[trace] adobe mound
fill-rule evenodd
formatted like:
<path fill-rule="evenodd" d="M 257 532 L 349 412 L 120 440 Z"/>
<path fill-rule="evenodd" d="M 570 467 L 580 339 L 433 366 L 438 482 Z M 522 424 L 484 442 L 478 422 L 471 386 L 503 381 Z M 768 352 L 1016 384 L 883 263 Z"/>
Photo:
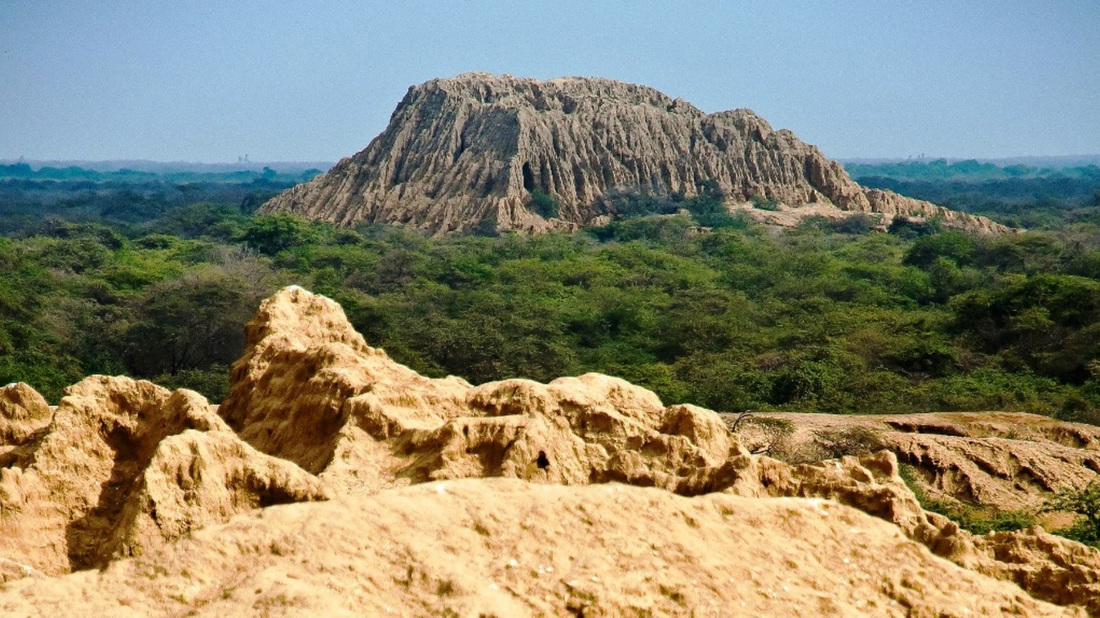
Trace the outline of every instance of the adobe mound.
<path fill-rule="evenodd" d="M 475 387 L 458 378 L 428 379 L 389 359 L 383 351 L 369 347 L 348 322 L 338 303 L 292 286 L 267 299 L 248 326 L 248 349 L 232 370 L 231 393 L 219 410 L 242 437 L 264 453 L 291 459 L 346 493 L 371 492 L 432 480 L 504 476 L 540 483 L 583 484 L 613 481 L 657 487 L 688 496 L 724 491 L 745 496 L 826 497 L 889 521 L 937 554 L 981 572 L 1017 581 L 1040 598 L 1090 603 L 1100 612 L 1100 552 L 1036 531 L 989 537 L 973 537 L 942 516 L 924 512 L 899 476 L 896 457 L 887 452 L 858 459 L 794 466 L 748 453 L 715 412 L 688 405 L 666 406 L 650 391 L 598 373 L 541 384 L 527 380 L 505 380 Z M 1029 554 L 1028 561 L 1005 563 L 1002 548 L 1023 547 L 1015 555 Z"/>
<path fill-rule="evenodd" d="M 346 491 L 370 491 L 438 479 L 495 476 L 509 476 L 540 482 L 576 484 L 617 480 L 696 494 L 701 472 L 718 467 L 736 451 L 734 441 L 716 414 L 690 405 L 664 406 L 653 393 L 616 378 L 595 374 L 556 380 L 546 385 L 527 380 L 507 380 L 474 387 L 460 378 L 428 379 L 391 360 L 384 352 L 367 346 L 335 302 L 293 286 L 264 301 L 248 328 L 248 348 L 232 371 L 230 394 L 218 410 L 241 437 L 263 452 L 290 460 Z"/>
<path fill-rule="evenodd" d="M 774 131 L 765 120 L 746 109 L 708 114 L 681 100 L 671 98 L 651 88 L 607 79 L 571 77 L 543 81 L 470 72 L 450 79 L 436 79 L 411 88 L 394 112 L 387 128 L 362 151 L 339 162 L 331 171 L 274 197 L 260 209 L 266 213 L 286 212 L 345 225 L 361 222 L 400 224 L 435 233 L 475 229 L 487 222 L 498 230 L 543 231 L 598 223 L 615 214 L 604 198 L 618 190 L 694 195 L 702 182 L 714 181 L 729 203 L 773 224 L 792 225 L 810 214 L 838 218 L 855 213 L 877 213 L 886 226 L 896 217 L 924 219 L 938 217 L 948 226 L 984 233 L 1005 233 L 1008 229 L 985 218 L 957 212 L 881 190 L 865 189 L 850 179 L 842 166 L 785 130 Z M 537 213 L 530 205 L 531 191 L 542 190 L 560 202 L 556 213 Z M 751 198 L 764 198 L 784 204 L 778 211 L 751 208 Z"/>
<path fill-rule="evenodd" d="M 26 579 L 0 590 L 0 611 L 13 614 L 51 614 L 71 612 L 73 599 L 81 599 L 81 612 L 90 615 L 484 615 L 488 616 L 563 615 L 703 615 L 1068 616 L 1076 613 L 1032 599 L 1014 586 L 959 568 L 899 534 L 898 529 L 853 509 L 820 500 L 757 500 L 722 494 L 686 499 L 659 490 L 616 485 L 574 488 L 482 479 L 436 483 L 324 503 L 288 505 L 246 515 L 134 560 L 117 563 L 103 572 L 78 573 L 59 580 Z"/>
<path fill-rule="evenodd" d="M 5 579 L 40 571 L 51 574 L 103 566 L 116 557 L 138 554 L 206 524 L 227 520 L 233 514 L 265 504 L 323 498 L 328 495 L 319 481 L 290 463 L 263 455 L 237 439 L 198 393 L 182 390 L 172 393 L 149 382 L 95 375 L 69 388 L 50 420 L 30 441 L 13 450 L 0 471 L 0 557 L 19 567 L 5 572 Z"/>

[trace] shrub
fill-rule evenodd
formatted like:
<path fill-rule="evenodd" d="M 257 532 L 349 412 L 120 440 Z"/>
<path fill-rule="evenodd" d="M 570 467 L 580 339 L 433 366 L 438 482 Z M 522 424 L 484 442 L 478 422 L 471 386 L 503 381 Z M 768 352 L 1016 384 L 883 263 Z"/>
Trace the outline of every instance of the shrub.
<path fill-rule="evenodd" d="M 153 382 L 170 389 L 186 388 L 198 392 L 207 398 L 212 404 L 219 404 L 228 395 L 228 385 L 229 366 L 222 364 L 216 364 L 204 369 L 188 369 L 179 371 L 173 374 L 163 374 L 153 378 Z"/>
<path fill-rule="evenodd" d="M 1069 395 L 1066 399 L 1061 408 L 1053 416 L 1059 420 L 1100 426 L 1100 410 L 1090 407 L 1087 401 L 1079 396 Z"/>
<path fill-rule="evenodd" d="M 245 230 L 242 240 L 251 247 L 267 255 L 273 255 L 290 248 L 315 243 L 319 240 L 319 235 L 309 222 L 295 215 L 279 214 L 254 217 Z"/>
<path fill-rule="evenodd" d="M 613 221 L 604 226 L 588 228 L 586 232 L 603 242 L 614 240 L 620 241 L 645 240 L 670 245 L 677 242 L 681 242 L 693 227 L 695 223 L 688 216 L 665 215 L 639 217 Z"/>
<path fill-rule="evenodd" d="M 135 241 L 135 244 L 142 249 L 168 249 L 174 246 L 178 243 L 177 237 L 164 234 L 149 234 Z"/>
<path fill-rule="evenodd" d="M 689 211 L 699 224 L 706 227 L 717 228 L 743 226 L 743 222 L 731 215 L 725 204 L 725 195 L 715 181 L 704 181 L 697 184 L 697 194 L 690 198 L 683 200 L 682 204 L 685 209 Z"/>
<path fill-rule="evenodd" d="M 732 431 L 742 437 L 745 447 L 755 454 L 761 454 L 780 459 L 789 451 L 789 441 L 795 430 L 794 423 L 788 420 L 775 418 L 754 416 L 751 412 L 742 412 L 733 420 L 727 420 L 727 426 Z"/>
<path fill-rule="evenodd" d="M 755 195 L 750 198 L 750 201 L 754 207 L 761 210 L 774 211 L 779 211 L 779 202 L 759 195 Z"/>
<path fill-rule="evenodd" d="M 470 231 L 471 235 L 482 237 L 496 237 L 500 235 L 496 219 L 492 216 L 487 216 L 480 220 Z"/>
<path fill-rule="evenodd" d="M 669 196 L 633 190 L 612 190 L 602 200 L 603 209 L 617 218 L 624 218 L 643 217 L 658 214 L 675 214 L 682 205 L 680 202 L 672 200 Z"/>
<path fill-rule="evenodd" d="M 920 236 L 907 251 L 903 259 L 903 264 L 920 268 L 927 270 L 941 259 L 946 260 L 956 266 L 964 266 L 971 263 L 977 251 L 977 244 L 974 238 L 964 233 L 952 231 L 938 234 Z"/>
<path fill-rule="evenodd" d="M 863 456 L 885 448 L 884 443 L 877 432 L 869 428 L 860 426 L 854 426 L 840 429 L 826 429 L 813 432 L 815 441 L 823 450 L 827 454 L 827 458 L 833 459 L 845 456 Z"/>
<path fill-rule="evenodd" d="M 1084 488 L 1064 490 L 1049 499 L 1043 507 L 1045 511 L 1062 511 L 1074 513 L 1079 516 L 1078 522 L 1068 528 L 1054 531 L 1055 533 L 1079 542 L 1100 547 L 1100 482 L 1094 481 Z"/>
<path fill-rule="evenodd" d="M 881 225 L 881 215 L 866 213 L 856 213 L 830 222 L 828 227 L 832 231 L 837 233 L 858 235 L 870 233 L 875 227 Z"/>
<path fill-rule="evenodd" d="M 944 229 L 940 219 L 921 220 L 911 219 L 904 217 L 895 217 L 888 228 L 888 233 L 894 235 L 907 239 L 913 239 L 918 237 L 942 233 Z"/>
<path fill-rule="evenodd" d="M 981 535 L 993 532 L 1007 532 L 1024 529 L 1035 525 L 1036 521 L 1035 515 L 1027 511 L 1002 511 L 988 507 L 984 508 L 960 503 L 952 504 L 942 500 L 939 504 L 948 505 L 936 511 L 954 521 L 962 528 L 972 533 Z"/>
<path fill-rule="evenodd" d="M 559 211 L 560 201 L 541 189 L 536 188 L 531 190 L 528 204 L 528 208 L 542 217 L 547 219 L 558 216 Z"/>
<path fill-rule="evenodd" d="M 340 228 L 333 232 L 332 237 L 332 242 L 338 245 L 357 245 L 363 242 L 363 238 L 359 233 L 352 229 Z"/>

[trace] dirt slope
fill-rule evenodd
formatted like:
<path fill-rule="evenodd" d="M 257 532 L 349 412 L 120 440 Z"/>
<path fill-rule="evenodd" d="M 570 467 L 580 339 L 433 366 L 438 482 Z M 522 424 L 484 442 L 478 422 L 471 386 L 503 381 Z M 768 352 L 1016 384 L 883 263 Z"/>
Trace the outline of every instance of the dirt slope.
<path fill-rule="evenodd" d="M 507 380 L 474 387 L 460 378 L 428 379 L 395 362 L 382 351 L 369 347 L 347 321 L 340 306 L 330 300 L 291 286 L 265 301 L 248 327 L 248 346 L 244 357 L 233 366 L 230 394 L 218 410 L 241 437 L 263 452 L 293 461 L 346 492 L 372 491 L 438 479 L 493 476 L 511 476 L 541 482 L 577 484 L 618 480 L 691 493 L 700 472 L 720 466 L 737 448 L 720 419 L 710 411 L 688 405 L 664 406 L 654 393 L 613 377 L 593 374 L 541 384 L 528 380 Z"/>
<path fill-rule="evenodd" d="M 1033 414 L 997 412 L 941 413 L 894 415 L 842 415 L 782 413 L 757 415 L 790 421 L 795 429 L 786 448 L 790 451 L 814 451 L 814 442 L 853 428 L 867 428 L 877 436 L 882 446 L 894 452 L 900 462 L 914 467 L 923 486 L 932 498 L 953 500 L 1011 511 L 1038 507 L 1054 492 L 1069 488 L 1080 488 L 1098 479 L 1100 471 L 1100 426 L 1062 422 Z M 764 437 L 750 428 L 744 435 L 750 448 Z"/>
<path fill-rule="evenodd" d="M 82 614 L 103 616 L 183 614 L 204 616 L 303 615 L 621 616 L 634 615 L 754 616 L 762 615 L 991 616 L 1073 616 L 1073 612 L 1031 599 L 1017 587 L 958 568 L 904 537 L 897 528 L 852 509 L 821 500 L 759 500 L 719 494 L 687 499 L 660 490 L 614 485 L 574 488 L 536 485 L 514 480 L 465 480 L 429 484 L 333 502 L 273 507 L 197 533 L 190 539 L 135 560 L 117 563 L 103 572 L 80 573 L 58 580 L 28 579 L 0 591 L 0 611 L 14 615 L 54 615 L 70 611 L 72 599 L 81 599 Z"/>

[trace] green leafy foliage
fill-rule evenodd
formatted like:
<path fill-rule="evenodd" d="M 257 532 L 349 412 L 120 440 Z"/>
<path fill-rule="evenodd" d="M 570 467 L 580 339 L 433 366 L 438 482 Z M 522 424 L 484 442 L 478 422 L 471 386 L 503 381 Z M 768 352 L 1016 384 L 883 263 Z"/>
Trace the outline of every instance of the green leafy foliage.
<path fill-rule="evenodd" d="M 644 217 L 657 214 L 675 214 L 679 208 L 679 204 L 668 196 L 648 192 L 636 191 L 614 190 L 603 198 L 603 208 L 609 213 L 621 218 L 629 218 Z"/>
<path fill-rule="evenodd" d="M 560 201 L 539 188 L 533 188 L 530 193 L 530 199 L 527 205 L 530 209 L 544 218 L 552 218 L 557 216 L 560 206 Z"/>
<path fill-rule="evenodd" d="M 241 238 L 249 246 L 266 255 L 274 255 L 288 249 L 317 242 L 320 237 L 318 230 L 305 220 L 295 215 L 279 214 L 258 216 L 252 219 L 244 230 Z"/>
<path fill-rule="evenodd" d="M 1078 516 L 1078 520 L 1070 527 L 1054 531 L 1055 533 L 1082 543 L 1100 547 L 1100 483 L 1093 482 L 1081 489 L 1070 489 L 1059 492 L 1044 504 L 1044 509 L 1048 511 L 1062 511 L 1072 513 Z"/>
<path fill-rule="evenodd" d="M 779 203 L 775 200 L 770 199 L 759 195 L 753 195 L 750 200 L 754 208 L 769 211 L 775 211 L 779 210 Z"/>
<path fill-rule="evenodd" d="M 202 232 L 195 229 L 196 218 L 201 222 L 202 211 L 209 212 L 212 207 L 223 211 L 206 218 L 206 225 L 229 220 L 228 215 L 250 213 L 266 200 L 297 182 L 297 174 L 276 174 L 275 178 L 251 171 L 216 173 L 181 172 L 160 174 L 122 170 L 118 172 L 97 172 L 80 168 L 42 168 L 34 172 L 24 163 L 8 166 L 0 165 L 0 235 L 31 235 L 50 232 L 53 222 L 90 222 L 109 225 L 121 231 L 136 232 L 148 227 L 153 222 L 166 223 L 176 215 L 182 219 L 171 233 L 197 235 Z M 199 212 L 187 214 L 188 206 Z"/>
<path fill-rule="evenodd" d="M 699 184 L 696 195 L 683 201 L 683 208 L 690 212 L 693 217 L 700 225 L 712 228 L 736 227 L 743 224 L 743 221 L 732 216 L 725 205 L 725 196 L 721 191 L 716 183 L 712 181 L 707 181 Z"/>
<path fill-rule="evenodd" d="M 926 410 L 1024 410 L 1094 423 L 1100 415 L 1100 227 L 1084 223 L 1060 233 L 1040 232 L 993 240 L 944 231 L 936 222 L 892 227 L 890 234 L 866 233 L 865 226 L 808 225 L 779 234 L 729 214 L 715 183 L 702 183 L 693 197 L 625 193 L 608 196 L 609 225 L 579 233 L 529 236 L 485 234 L 430 239 L 407 230 L 367 224 L 350 230 L 286 215 L 251 215 L 237 202 L 218 202 L 199 192 L 194 202 L 173 205 L 170 187 L 111 206 L 119 213 L 157 202 L 156 214 L 132 223 L 53 219 L 14 231 L 0 242 L 0 382 L 26 380 L 55 400 L 62 387 L 89 373 L 123 373 L 201 390 L 217 401 L 225 392 L 224 369 L 242 352 L 244 324 L 262 297 L 292 282 L 335 298 L 368 340 L 417 370 L 432 376 L 456 374 L 476 382 L 519 376 L 542 380 L 589 371 L 609 372 L 655 390 L 666 401 L 687 401 L 722 411 L 771 409 L 840 412 L 902 412 Z M 261 196 L 270 188 L 257 186 L 248 196 Z"/>
<path fill-rule="evenodd" d="M 658 228 L 670 225 L 677 227 L 705 226 L 709 228 L 748 227 L 747 219 L 731 215 L 725 204 L 726 196 L 715 181 L 705 181 L 699 183 L 693 196 L 687 198 L 683 193 L 671 194 L 635 190 L 629 191 L 616 190 L 603 199 L 602 208 L 617 219 L 611 225 L 596 229 L 592 232 L 604 241 L 613 238 L 626 239 L 645 237 L 656 233 L 668 241 L 668 236 L 659 233 Z M 653 215 L 678 215 L 686 212 L 688 217 L 677 216 L 674 223 L 668 223 L 665 217 L 657 217 Z"/>

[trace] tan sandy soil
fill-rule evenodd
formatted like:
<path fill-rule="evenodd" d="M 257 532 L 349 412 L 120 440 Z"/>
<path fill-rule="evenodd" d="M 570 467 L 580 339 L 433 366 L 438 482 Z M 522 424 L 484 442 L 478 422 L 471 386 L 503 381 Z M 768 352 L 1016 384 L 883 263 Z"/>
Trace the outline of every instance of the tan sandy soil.
<path fill-rule="evenodd" d="M 1073 615 L 1066 610 L 1033 600 L 1017 587 L 961 569 L 904 537 L 896 527 L 847 507 L 819 499 L 754 499 L 718 494 L 688 499 L 660 490 L 610 484 L 576 488 L 536 485 L 514 480 L 481 479 L 439 482 L 332 502 L 274 507 L 238 518 L 138 559 L 116 563 L 103 572 L 85 572 L 58 579 L 31 578 L 9 585 L 0 594 L 0 610 L 9 615 L 51 616 L 68 613 L 79 598 L 82 614 L 108 616 L 165 614 L 209 616 L 304 615 L 618 616 L 623 615 L 772 616 L 930 616 Z"/>
<path fill-rule="evenodd" d="M 1002 412 L 960 412 L 892 415 L 847 415 L 780 413 L 760 413 L 755 416 L 786 420 L 793 424 L 794 432 L 789 439 L 788 451 L 812 453 L 814 444 L 823 435 L 858 427 L 872 430 L 887 448 L 896 454 L 900 463 L 913 466 L 931 498 L 948 499 L 1005 510 L 1036 509 L 1057 490 L 1082 487 L 1096 480 L 1100 471 L 1100 426 L 1064 422 L 1033 414 Z M 750 421 L 741 433 L 750 450 L 767 438 Z"/>

